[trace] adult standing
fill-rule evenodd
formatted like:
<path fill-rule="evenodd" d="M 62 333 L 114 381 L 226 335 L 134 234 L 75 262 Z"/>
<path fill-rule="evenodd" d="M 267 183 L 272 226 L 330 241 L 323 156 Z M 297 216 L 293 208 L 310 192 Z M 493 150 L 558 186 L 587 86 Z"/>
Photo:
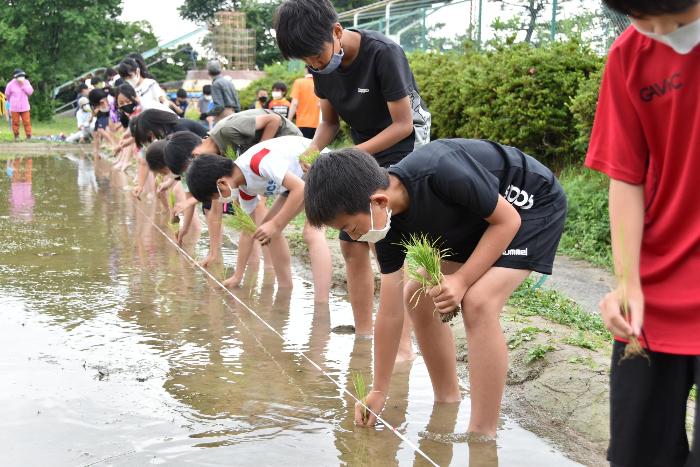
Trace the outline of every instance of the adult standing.
<path fill-rule="evenodd" d="M 208 73 L 212 80 L 211 90 L 212 94 L 212 99 L 214 106 L 212 113 L 216 115 L 219 120 L 224 118 L 236 112 L 240 112 L 240 104 L 239 97 L 232 80 L 228 77 L 221 75 L 222 68 L 220 62 L 216 60 L 213 60 L 208 63 Z"/>
<path fill-rule="evenodd" d="M 19 139 L 19 128 L 21 119 L 25 134 L 27 139 L 30 139 L 32 131 L 31 127 L 29 98 L 33 93 L 33 88 L 30 83 L 26 78 L 26 73 L 20 69 L 16 69 L 13 74 L 13 78 L 7 86 L 6 91 L 6 99 L 10 104 L 10 108 L 12 123 L 12 129 L 15 141 Z"/>
<path fill-rule="evenodd" d="M 320 100 L 315 94 L 314 89 L 313 74 L 307 73 L 305 77 L 296 79 L 293 84 L 291 93 L 292 101 L 288 118 L 293 121 L 296 115 L 296 125 L 306 138 L 313 139 L 315 132 L 320 120 Z"/>

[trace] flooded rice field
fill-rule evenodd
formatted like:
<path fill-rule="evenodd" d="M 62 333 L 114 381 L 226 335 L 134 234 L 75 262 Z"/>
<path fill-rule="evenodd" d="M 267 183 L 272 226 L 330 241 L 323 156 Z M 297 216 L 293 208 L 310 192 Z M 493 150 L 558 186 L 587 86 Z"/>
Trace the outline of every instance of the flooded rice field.
<path fill-rule="evenodd" d="M 351 410 L 355 402 L 341 388 L 352 391 L 351 371 L 359 371 L 370 379 L 372 341 L 332 332 L 332 327 L 353 323 L 350 307 L 342 296 L 333 297 L 329 305 L 314 306 L 312 284 L 296 278 L 293 291 L 277 290 L 272 276 L 261 267 L 246 278 L 243 288 L 233 290 L 243 306 L 188 260 L 167 238 L 166 216 L 152 200 L 135 201 L 126 189 L 130 178 L 110 170 L 110 163 L 70 155 L 3 159 L 5 174 L 0 181 L 0 436 L 2 465 L 281 465 L 383 465 L 557 466 L 576 465 L 548 443 L 504 416 L 497 443 L 473 440 L 465 435 L 469 414 L 468 392 L 461 404 L 434 405 L 428 374 L 421 358 L 396 368 L 384 417 L 409 443 L 387 428 L 365 429 L 354 427 Z M 183 246 L 188 255 L 202 258 L 208 249 L 206 232 Z M 225 265 L 231 268 L 237 251 L 229 241 L 224 248 Z M 215 266 L 210 270 L 217 279 L 231 272 Z M 430 460 L 423 458 L 413 447 L 419 448 Z M 311 366 L 302 353 L 321 368 Z M 295 263 L 296 277 L 303 266 Z"/>

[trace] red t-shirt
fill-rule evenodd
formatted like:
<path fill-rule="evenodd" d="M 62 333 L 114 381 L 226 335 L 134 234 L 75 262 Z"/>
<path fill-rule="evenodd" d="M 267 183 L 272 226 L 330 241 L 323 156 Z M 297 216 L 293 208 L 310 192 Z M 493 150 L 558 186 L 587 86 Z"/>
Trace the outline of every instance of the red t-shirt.
<path fill-rule="evenodd" d="M 700 45 L 686 55 L 680 55 L 664 44 L 648 38 L 630 26 L 611 48 L 603 79 L 586 165 L 614 179 L 633 184 L 643 184 L 645 196 L 645 218 L 640 260 L 640 273 L 645 301 L 645 315 L 644 328 L 651 350 L 674 354 L 700 354 L 700 202 L 697 196 L 700 185 Z"/>

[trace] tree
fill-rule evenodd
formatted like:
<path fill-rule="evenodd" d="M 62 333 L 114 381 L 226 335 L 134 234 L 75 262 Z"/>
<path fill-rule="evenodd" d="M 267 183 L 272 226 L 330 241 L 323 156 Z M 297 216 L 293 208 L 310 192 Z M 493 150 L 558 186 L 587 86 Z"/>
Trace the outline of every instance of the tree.
<path fill-rule="evenodd" d="M 51 103 L 50 90 L 57 84 L 73 77 L 75 73 L 103 63 L 114 45 L 111 41 L 109 25 L 121 14 L 121 0 L 37 0 L 30 1 L 7 0 L 0 10 L 0 48 L 3 52 L 3 59 L 0 63 L 0 76 L 7 83 L 14 68 L 21 67 L 26 71 L 36 90 L 31 100 L 38 118 L 51 117 Z"/>
<path fill-rule="evenodd" d="M 496 33 L 500 40 L 509 43 L 514 42 L 520 32 L 525 32 L 524 42 L 531 43 L 542 41 L 544 37 L 548 37 L 549 31 L 550 21 L 541 21 L 541 17 L 545 11 L 552 4 L 552 0 L 491 0 L 491 2 L 500 4 L 502 9 L 509 7 L 514 8 L 524 14 L 517 14 L 513 17 L 507 20 L 497 18 L 492 25 Z M 558 14 L 562 6 L 568 0 L 559 0 L 557 7 Z"/>

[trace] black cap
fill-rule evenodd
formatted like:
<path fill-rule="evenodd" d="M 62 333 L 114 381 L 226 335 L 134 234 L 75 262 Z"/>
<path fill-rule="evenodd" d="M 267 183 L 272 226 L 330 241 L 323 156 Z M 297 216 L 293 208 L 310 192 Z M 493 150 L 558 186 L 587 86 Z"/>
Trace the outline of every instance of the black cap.
<path fill-rule="evenodd" d="M 21 69 L 18 68 L 14 70 L 13 74 L 13 78 L 16 78 L 22 76 L 26 77 L 26 73 Z"/>

